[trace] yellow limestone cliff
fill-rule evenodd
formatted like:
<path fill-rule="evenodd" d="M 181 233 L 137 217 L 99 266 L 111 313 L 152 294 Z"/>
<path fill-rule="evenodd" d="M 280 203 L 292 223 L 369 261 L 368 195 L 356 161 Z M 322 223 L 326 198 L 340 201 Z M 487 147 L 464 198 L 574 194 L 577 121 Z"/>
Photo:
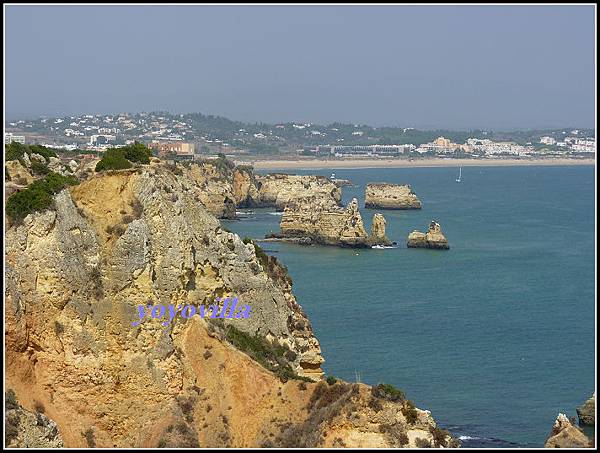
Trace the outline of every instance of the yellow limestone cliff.
<path fill-rule="evenodd" d="M 57 194 L 53 209 L 27 216 L 22 224 L 11 226 L 6 233 L 6 388 L 13 389 L 21 406 L 30 411 L 43 404 L 45 416 L 59 427 L 59 441 L 67 447 L 180 447 L 336 446 L 379 447 L 427 445 L 455 445 L 455 441 L 437 426 L 429 413 L 415 408 L 406 400 L 362 384 L 311 382 L 322 377 L 320 347 L 308 320 L 293 295 L 284 267 L 235 235 L 222 229 L 217 219 L 204 208 L 198 197 L 196 182 L 157 164 L 99 175 Z M 232 294 L 252 307 L 250 318 L 214 321 L 197 317 L 177 319 L 165 328 L 157 318 L 132 328 L 138 305 L 169 304 L 199 305 Z"/>

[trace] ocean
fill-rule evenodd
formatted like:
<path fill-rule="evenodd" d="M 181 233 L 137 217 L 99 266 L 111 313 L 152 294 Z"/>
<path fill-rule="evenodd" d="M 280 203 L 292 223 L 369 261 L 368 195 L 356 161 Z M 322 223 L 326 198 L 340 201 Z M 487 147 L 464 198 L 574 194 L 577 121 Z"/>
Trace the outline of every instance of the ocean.
<path fill-rule="evenodd" d="M 461 184 L 455 181 L 459 168 L 363 169 L 334 170 L 336 177 L 350 179 L 356 186 L 342 188 L 344 204 L 356 197 L 364 207 L 364 186 L 370 182 L 409 183 L 423 203 L 422 210 L 402 211 L 360 209 L 368 230 L 374 213 L 381 212 L 387 220 L 387 236 L 399 245 L 394 249 L 352 249 L 272 243 L 261 244 L 268 253 L 277 256 L 288 268 L 293 281 L 293 291 L 311 321 L 326 360 L 323 367 L 326 373 L 354 383 L 357 379 L 367 384 L 390 383 L 403 390 L 418 407 L 430 410 L 439 424 L 461 439 L 464 447 L 542 447 L 559 412 L 576 415 L 575 409 L 590 397 L 595 387 L 595 267 L 594 166 L 536 167 L 464 167 Z M 244 237 L 261 238 L 270 231 L 278 231 L 279 216 L 271 209 L 254 209 L 240 220 L 223 222 L 228 228 Z M 449 251 L 406 248 L 406 238 L 413 229 L 425 231 L 431 219 L 439 222 L 451 246 Z M 332 170 L 291 171 L 296 174 L 320 174 L 328 176 Z"/>

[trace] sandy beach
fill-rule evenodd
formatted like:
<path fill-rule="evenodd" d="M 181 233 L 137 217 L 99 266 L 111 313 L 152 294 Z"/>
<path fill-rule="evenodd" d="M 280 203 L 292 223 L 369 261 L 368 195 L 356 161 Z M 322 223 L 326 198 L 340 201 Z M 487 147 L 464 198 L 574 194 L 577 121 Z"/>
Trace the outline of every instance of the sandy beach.
<path fill-rule="evenodd" d="M 282 160 L 236 160 L 236 164 L 243 165 L 251 165 L 258 170 L 299 169 L 341 169 L 364 168 L 382 168 L 437 167 L 480 166 L 555 166 L 578 165 L 595 165 L 595 159 L 570 159 L 566 158 L 546 159 L 448 159 L 434 158 L 432 159 L 417 159 L 413 160 L 395 159 L 342 159 L 330 160 L 308 159 Z"/>

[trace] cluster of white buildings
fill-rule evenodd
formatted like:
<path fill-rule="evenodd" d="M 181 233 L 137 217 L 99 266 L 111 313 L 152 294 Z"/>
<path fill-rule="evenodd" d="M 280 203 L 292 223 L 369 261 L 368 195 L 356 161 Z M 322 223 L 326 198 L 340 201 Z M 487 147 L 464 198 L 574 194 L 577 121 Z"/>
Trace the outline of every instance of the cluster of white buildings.
<path fill-rule="evenodd" d="M 576 152 L 591 153 L 596 153 L 596 143 L 595 138 L 589 137 L 580 137 L 568 136 L 559 141 L 553 137 L 548 136 L 540 137 L 540 143 L 545 145 L 554 146 L 561 148 L 565 148 Z M 577 130 L 572 132 L 578 132 Z"/>
<path fill-rule="evenodd" d="M 489 139 L 484 139 L 470 138 L 463 144 L 454 143 L 449 139 L 443 137 L 439 137 L 433 141 L 420 145 L 415 151 L 421 154 L 430 153 L 446 155 L 452 155 L 460 151 L 469 154 L 486 155 L 493 156 L 502 155 L 527 156 L 531 154 L 534 150 L 533 146 L 526 146 L 517 144 L 513 142 L 496 142 Z"/>
<path fill-rule="evenodd" d="M 448 155 L 454 155 L 458 152 L 480 156 L 496 157 L 501 156 L 510 156 L 521 157 L 534 156 L 537 152 L 534 146 L 529 144 L 523 145 L 508 141 L 495 141 L 488 139 L 470 138 L 463 144 L 455 143 L 444 137 L 439 137 L 431 142 L 422 144 L 418 147 L 412 144 L 394 145 L 356 145 L 352 146 L 342 145 L 320 145 L 311 148 L 305 147 L 304 151 L 311 151 L 318 155 L 332 155 L 336 157 L 343 157 L 396 156 L 415 152 L 421 154 Z M 595 138 L 566 137 L 562 142 L 557 142 L 553 137 L 541 137 L 540 143 L 550 146 L 557 146 L 565 148 L 565 152 L 586 152 L 595 153 Z"/>

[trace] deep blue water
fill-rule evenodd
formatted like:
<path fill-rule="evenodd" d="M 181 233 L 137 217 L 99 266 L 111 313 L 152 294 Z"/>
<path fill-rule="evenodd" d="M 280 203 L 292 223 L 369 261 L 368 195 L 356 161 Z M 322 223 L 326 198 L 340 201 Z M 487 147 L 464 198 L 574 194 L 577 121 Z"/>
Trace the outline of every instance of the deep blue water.
<path fill-rule="evenodd" d="M 262 246 L 287 265 L 294 282 L 294 294 L 307 313 L 323 349 L 325 372 L 354 382 L 358 373 L 362 382 L 373 384 L 386 381 L 400 388 L 420 407 L 430 410 L 440 424 L 465 439 L 463 446 L 542 446 L 559 411 L 575 416 L 575 408 L 586 400 L 595 388 L 595 302 L 594 281 L 595 275 L 594 167 L 464 167 L 462 184 L 456 183 L 457 168 L 371 169 L 335 170 L 337 177 L 351 179 L 358 187 L 343 187 L 344 203 L 356 196 L 364 207 L 364 185 L 369 182 L 410 183 L 424 205 L 421 211 L 381 211 L 387 219 L 387 237 L 399 243 L 398 249 L 360 250 L 267 243 Z M 431 219 L 439 221 L 451 247 L 449 251 L 406 249 L 406 237 L 413 228 L 425 231 Z M 230 230 L 259 239 L 270 230 L 277 231 L 280 218 L 269 210 L 257 210 L 242 221 L 225 222 Z M 374 210 L 362 209 L 363 219 L 369 228 Z M 294 171 L 293 173 L 330 175 L 330 170 Z"/>

